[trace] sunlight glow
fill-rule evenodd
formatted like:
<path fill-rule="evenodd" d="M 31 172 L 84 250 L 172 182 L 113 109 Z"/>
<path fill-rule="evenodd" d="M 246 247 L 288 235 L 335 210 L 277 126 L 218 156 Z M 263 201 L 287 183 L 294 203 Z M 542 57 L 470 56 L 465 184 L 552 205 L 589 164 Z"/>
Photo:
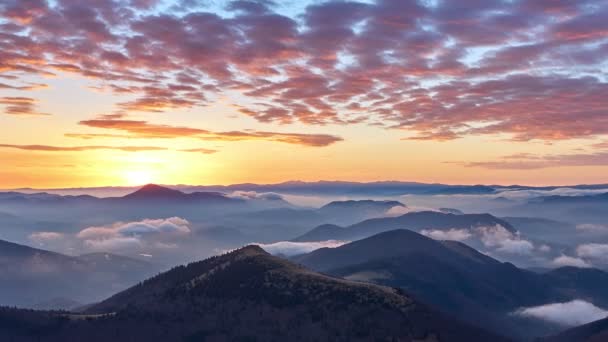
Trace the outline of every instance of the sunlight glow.
<path fill-rule="evenodd" d="M 143 185 L 155 182 L 155 176 L 151 170 L 144 170 L 138 169 L 140 170 L 129 170 L 124 173 L 124 178 L 127 185 L 135 186 L 139 185 Z"/>

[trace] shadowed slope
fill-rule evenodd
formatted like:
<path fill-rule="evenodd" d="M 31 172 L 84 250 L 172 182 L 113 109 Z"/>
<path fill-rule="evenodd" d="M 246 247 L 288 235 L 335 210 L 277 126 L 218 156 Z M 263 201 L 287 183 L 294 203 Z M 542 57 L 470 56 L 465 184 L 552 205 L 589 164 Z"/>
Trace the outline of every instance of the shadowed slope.
<path fill-rule="evenodd" d="M 76 321 L 49 323 L 43 319 L 45 329 L 38 329 L 34 323 L 21 324 L 19 331 L 0 327 L 0 338 L 10 333 L 20 337 L 14 341 L 30 341 L 39 336 L 41 341 L 59 341 L 66 337 L 75 338 L 86 336 L 88 341 L 133 341 L 156 340 L 179 341 L 368 341 L 382 340 L 419 341 L 502 341 L 503 339 L 444 316 L 433 311 L 395 289 L 338 279 L 316 273 L 282 259 L 271 256 L 256 246 L 249 246 L 225 255 L 175 268 L 89 308 L 88 314 L 113 313 L 108 316 L 88 321 Z M 9 312 L 1 314 L 10 318 L 18 314 Z"/>

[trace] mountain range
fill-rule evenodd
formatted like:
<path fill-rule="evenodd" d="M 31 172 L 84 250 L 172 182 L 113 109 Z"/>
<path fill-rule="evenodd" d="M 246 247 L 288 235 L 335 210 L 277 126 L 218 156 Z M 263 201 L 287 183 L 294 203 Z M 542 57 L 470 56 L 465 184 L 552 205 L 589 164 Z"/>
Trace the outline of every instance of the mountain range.
<path fill-rule="evenodd" d="M 0 309 L 0 339 L 14 341 L 64 341 L 68 340 L 107 341 L 253 341 L 472 341 L 506 341 L 506 339 L 437 312 L 397 289 L 339 279 L 317 273 L 270 255 L 257 246 L 248 246 L 233 252 L 170 270 L 90 307 L 83 314 L 72 314 L 5 309 Z"/>
<path fill-rule="evenodd" d="M 294 257 L 294 261 L 318 271 L 347 279 L 370 282 L 403 289 L 417 298 L 447 313 L 468 319 L 471 323 L 479 323 L 495 332 L 517 338 L 531 338 L 560 330 L 559 326 L 529 320 L 513 315 L 519 308 L 530 307 L 582 298 L 603 306 L 608 305 L 608 273 L 599 270 L 564 267 L 540 274 L 520 269 L 509 263 L 504 263 L 478 252 L 463 243 L 452 241 L 436 241 L 414 232 L 400 229 L 382 233 L 335 248 L 322 248 L 307 254 Z"/>
<path fill-rule="evenodd" d="M 474 227 L 489 227 L 499 225 L 511 232 L 515 233 L 516 229 L 507 222 L 488 214 L 455 214 L 430 211 L 424 211 L 420 212 L 412 212 L 396 217 L 389 217 L 369 219 L 362 222 L 345 227 L 334 225 L 324 224 L 292 240 L 301 242 L 308 241 L 340 240 L 347 241 L 351 241 L 361 239 L 385 231 L 397 229 L 408 229 L 416 231 L 424 229 L 453 229 L 457 228 L 468 229 Z"/>
<path fill-rule="evenodd" d="M 84 303 L 94 301 L 126 288 L 156 273 L 160 266 L 127 257 L 106 253 L 97 253 L 78 256 L 71 256 L 21 245 L 0 240 L 0 283 L 2 287 L 0 294 L 0 305 L 13 305 L 29 307 L 60 308 L 72 307 L 73 303 Z"/>

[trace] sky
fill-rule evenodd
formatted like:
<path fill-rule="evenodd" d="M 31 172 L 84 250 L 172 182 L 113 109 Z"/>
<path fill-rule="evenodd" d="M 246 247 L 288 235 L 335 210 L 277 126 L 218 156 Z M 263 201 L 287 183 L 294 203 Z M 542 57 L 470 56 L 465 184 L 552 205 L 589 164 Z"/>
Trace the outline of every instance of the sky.
<path fill-rule="evenodd" d="M 361 181 L 394 180 L 464 184 L 506 184 L 557 185 L 608 182 L 608 0 L 574 1 L 544 0 L 416 0 L 338 1 L 100 0 L 3 0 L 0 5 L 0 188 L 48 188 L 146 184 L 194 184 L 271 183 L 292 180 L 342 180 Z"/>

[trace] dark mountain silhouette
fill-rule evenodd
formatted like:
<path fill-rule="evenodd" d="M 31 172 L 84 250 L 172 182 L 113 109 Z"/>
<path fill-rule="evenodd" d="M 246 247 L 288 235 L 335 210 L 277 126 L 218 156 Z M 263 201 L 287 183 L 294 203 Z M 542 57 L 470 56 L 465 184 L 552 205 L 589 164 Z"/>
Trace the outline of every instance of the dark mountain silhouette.
<path fill-rule="evenodd" d="M 397 217 L 391 217 L 370 219 L 347 227 L 329 226 L 325 225 L 317 227 L 305 234 L 294 239 L 294 241 L 354 240 L 368 237 L 381 232 L 397 229 L 407 229 L 417 231 L 423 229 L 439 229 L 468 228 L 480 226 L 491 226 L 500 225 L 512 232 L 516 232 L 515 228 L 505 221 L 497 218 L 489 214 L 469 214 L 459 215 L 428 211 L 422 212 L 413 212 Z"/>
<path fill-rule="evenodd" d="M 550 337 L 540 339 L 541 342 L 603 342 L 608 341 L 608 318 L 603 319 L 580 326 L 572 328 Z"/>
<path fill-rule="evenodd" d="M 563 243 L 577 239 L 577 234 L 576 225 L 571 223 L 547 219 L 546 218 L 526 217 L 500 217 L 504 220 L 516 227 L 522 233 L 528 237 L 555 243 Z"/>
<path fill-rule="evenodd" d="M 448 313 L 465 318 L 472 322 L 483 322 L 484 326 L 502 334 L 508 334 L 519 338 L 545 334 L 559 328 L 516 317 L 512 313 L 519 308 L 581 298 L 600 304 L 608 300 L 608 294 L 600 289 L 608 285 L 608 273 L 597 270 L 584 270 L 566 267 L 543 275 L 520 269 L 509 263 L 503 263 L 481 253 L 460 242 L 448 241 L 436 241 L 409 230 L 395 230 L 382 233 L 335 248 L 323 248 L 304 255 L 294 257 L 294 261 L 318 271 L 345 278 L 402 288 L 416 297 Z"/>
<path fill-rule="evenodd" d="M 447 186 L 442 188 L 430 190 L 427 192 L 430 194 L 457 195 L 455 194 L 492 194 L 497 192 L 495 187 L 483 185 L 472 185 L 468 186 Z"/>
<path fill-rule="evenodd" d="M 386 201 L 363 200 L 359 201 L 334 201 L 318 209 L 302 208 L 292 208 L 286 207 L 239 213 L 225 217 L 226 225 L 237 227 L 247 227 L 247 231 L 242 231 L 250 235 L 255 236 L 258 242 L 267 241 L 288 240 L 305 233 L 313 227 L 323 224 L 348 225 L 368 219 L 386 216 L 387 211 L 394 207 L 405 207 L 405 205 L 397 201 Z"/>
<path fill-rule="evenodd" d="M 194 202 L 203 201 L 211 203 L 240 203 L 244 201 L 242 200 L 228 197 L 221 193 L 217 192 L 201 192 L 185 193 L 178 190 L 168 188 L 153 184 L 148 184 L 136 191 L 121 198 L 122 200 L 153 201 L 169 201 L 173 202 L 177 201 L 182 202 L 189 201 Z"/>
<path fill-rule="evenodd" d="M 168 199 L 183 198 L 188 196 L 181 191 L 168 188 L 153 184 L 148 184 L 139 189 L 134 192 L 127 195 L 123 196 L 123 198 L 136 199 L 146 199 L 157 198 Z"/>
<path fill-rule="evenodd" d="M 366 183 L 339 181 L 322 181 L 314 182 L 291 181 L 287 182 L 274 184 L 237 184 L 226 186 L 192 186 L 187 188 L 197 189 L 207 191 L 233 191 L 238 190 L 264 192 L 273 192 L 308 195 L 313 194 L 319 195 L 384 196 L 397 196 L 407 194 L 419 194 L 423 195 L 432 194 L 484 194 L 494 192 L 497 187 L 493 186 L 473 185 L 474 186 L 464 185 L 430 184 L 411 182 L 389 181 L 370 182 Z"/>
<path fill-rule="evenodd" d="M 0 311 L 0 340 L 5 340 L 10 336 L 13 341 L 63 341 L 67 340 L 114 341 L 311 341 L 501 341 L 505 339 L 437 313 L 398 290 L 334 278 L 313 272 L 282 259 L 271 256 L 256 246 L 248 246 L 231 253 L 173 269 L 148 280 L 87 309 L 88 320 L 63 318 L 58 314 L 5 309 Z"/>
<path fill-rule="evenodd" d="M 574 196 L 561 196 L 561 195 L 532 198 L 528 202 L 508 208 L 500 211 L 501 216 L 524 216 L 539 217 L 561 221 L 568 222 L 597 223 L 602 224 L 608 219 L 608 212 L 605 207 L 608 205 L 608 192 L 599 194 Z"/>
<path fill-rule="evenodd" d="M 533 200 L 533 202 L 540 202 L 548 204 L 564 204 L 562 203 L 571 204 L 578 204 L 601 203 L 608 203 L 608 192 L 600 194 L 592 195 L 570 196 L 547 196 L 538 198 Z"/>
<path fill-rule="evenodd" d="M 350 200 L 346 201 L 334 201 L 322 206 L 319 210 L 320 214 L 332 215 L 337 212 L 347 211 L 351 212 L 352 210 L 367 211 L 374 212 L 383 213 L 390 209 L 394 207 L 406 207 L 403 203 L 396 201 L 386 201 L 364 200 Z"/>
<path fill-rule="evenodd" d="M 81 256 L 69 256 L 0 240 L 0 283 L 2 287 L 0 294 L 0 305 L 12 305 L 30 307 L 50 302 L 57 298 L 68 298 L 73 301 L 86 302 L 97 300 L 130 286 L 155 273 L 157 266 L 131 258 L 105 253 L 92 254 Z"/>

